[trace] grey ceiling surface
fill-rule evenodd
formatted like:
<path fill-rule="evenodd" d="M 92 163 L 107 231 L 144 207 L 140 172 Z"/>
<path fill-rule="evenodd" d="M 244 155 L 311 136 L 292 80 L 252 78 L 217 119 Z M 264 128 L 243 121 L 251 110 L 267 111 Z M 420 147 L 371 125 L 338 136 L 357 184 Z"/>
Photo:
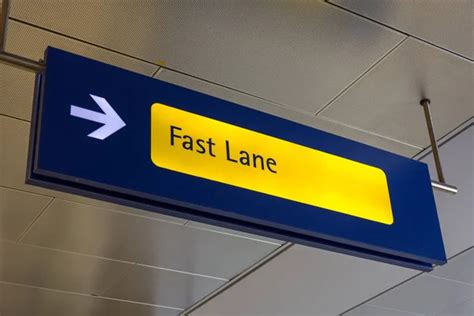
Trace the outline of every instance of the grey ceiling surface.
<path fill-rule="evenodd" d="M 460 302 L 474 298 L 474 286 L 436 278 L 426 275 L 421 276 L 409 281 L 403 285 L 371 301 L 371 304 L 397 310 L 408 311 L 424 315 L 435 315 L 447 307 L 451 304 L 455 305 Z"/>
<path fill-rule="evenodd" d="M 473 43 L 473 6 L 472 1 L 466 0 L 445 1 L 429 0 L 411 1 L 375 0 L 359 0 L 355 1 L 347 0 L 329 0 L 334 3 L 357 13 L 385 24 L 396 29 L 410 34 L 474 60 Z"/>
<path fill-rule="evenodd" d="M 42 58 L 44 49 L 51 45 L 146 75 L 155 77 L 409 157 L 426 147 L 428 142 L 422 110 L 417 104 L 422 95 L 430 96 L 437 137 L 441 137 L 473 116 L 472 73 L 472 38 L 467 30 L 472 29 L 471 1 L 418 1 L 334 1 L 341 7 L 321 1 L 308 2 L 114 1 L 12 0 L 6 50 L 33 59 Z M 0 315 L 176 315 L 280 247 L 281 241 L 260 237 L 24 184 L 34 80 L 33 74 L 0 63 Z M 337 315 L 415 275 L 415 271 L 299 246 L 294 246 L 196 310 L 192 315 L 293 315 Z M 375 303 L 371 301 L 347 313 L 351 315 L 406 316 L 432 312 L 410 303 L 403 295 L 439 285 L 439 315 L 459 316 L 473 311 L 473 299 L 463 294 L 470 289 L 472 252 L 458 253 L 473 246 L 472 191 L 472 152 L 459 150 L 473 145 L 471 132 L 455 138 L 440 148 L 448 180 L 461 188 L 457 196 L 435 192 L 448 256 L 455 256 L 449 264 L 416 281 L 404 283 L 415 290 L 401 289 Z M 443 303 L 453 295 L 460 298 Z"/>
<path fill-rule="evenodd" d="M 392 53 L 322 112 L 321 116 L 352 126 L 376 132 L 377 134 L 421 147 L 429 146 L 429 140 L 424 121 L 424 114 L 419 102 L 422 96 L 430 97 L 431 101 L 430 107 L 434 126 L 438 138 L 455 128 L 474 114 L 473 93 L 473 63 L 412 38 L 405 41 L 397 50 Z"/>
<path fill-rule="evenodd" d="M 0 239 L 16 240 L 20 237 L 24 230 L 40 213 L 52 199 L 52 198 L 27 192 L 0 187 Z"/>
<path fill-rule="evenodd" d="M 258 259 L 275 249 L 277 245 L 212 232 L 181 225 L 177 225 L 161 221 L 154 221 L 147 218 L 109 211 L 104 209 L 87 205 L 56 199 L 49 207 L 25 236 L 22 242 L 47 247 L 67 250 L 104 257 L 140 263 L 174 270 L 183 271 L 225 279 L 229 279 Z M 225 257 L 220 255 L 223 249 L 227 249 Z M 61 231 L 64 236 L 58 240 L 57 236 Z M 86 236 L 83 231 L 90 231 Z"/>
<path fill-rule="evenodd" d="M 216 82 L 311 113 L 322 107 L 339 92 L 404 38 L 401 34 L 333 8 L 319 1 L 307 2 L 235 1 L 154 1 L 72 1 L 65 5 L 58 5 L 59 1 L 29 1 L 15 0 L 11 9 L 11 17 L 77 38 Z"/>
<path fill-rule="evenodd" d="M 180 310 L 142 304 L 138 304 L 119 300 L 104 299 L 87 295 L 79 295 L 75 293 L 52 290 L 19 285 L 0 282 L 0 300 L 2 316 L 6 315 L 21 316 L 49 316 L 53 315 L 84 316 L 102 316 L 106 315 L 121 316 L 177 316 L 180 312 Z"/>
<path fill-rule="evenodd" d="M 474 152 L 474 127 L 471 127 L 444 145 L 440 149 L 440 154 L 442 158 L 444 171 L 448 182 L 453 183 L 459 187 L 459 193 L 454 195 L 439 191 L 435 191 L 435 199 L 446 251 L 449 258 L 474 245 Z M 436 178 L 435 166 L 431 154 L 421 160 L 428 164 L 432 178 Z"/>
<path fill-rule="evenodd" d="M 244 315 L 261 316 L 283 316 L 336 315 L 396 284 L 416 274 L 416 271 L 397 267 L 362 259 L 296 245 L 274 259 L 255 272 L 249 277 L 244 279 L 192 313 L 197 316 L 240 316 Z"/>

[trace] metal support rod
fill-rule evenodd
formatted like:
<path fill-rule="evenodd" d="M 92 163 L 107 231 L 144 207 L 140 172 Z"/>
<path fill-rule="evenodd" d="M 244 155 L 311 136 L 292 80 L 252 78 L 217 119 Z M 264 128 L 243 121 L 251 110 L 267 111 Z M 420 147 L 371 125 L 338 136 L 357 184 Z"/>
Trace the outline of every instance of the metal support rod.
<path fill-rule="evenodd" d="M 442 168 L 437 142 L 434 134 L 434 130 L 430 111 L 429 107 L 430 103 L 429 99 L 424 98 L 420 102 L 420 104 L 423 108 L 425 117 L 432 150 L 435 165 L 439 181 L 431 181 L 432 187 L 436 188 L 453 193 L 457 193 L 458 190 L 455 186 L 449 185 L 445 183 L 445 179 Z"/>
<path fill-rule="evenodd" d="M 38 61 L 36 61 L 16 55 L 5 52 L 0 52 L 0 63 L 4 63 L 8 65 L 14 66 L 21 69 L 37 73 L 43 71 L 44 69 L 44 64 Z"/>
<path fill-rule="evenodd" d="M 9 0 L 3 0 L 2 3 L 1 13 L 0 18 L 0 53 L 5 51 L 6 41 L 7 28 L 8 24 L 9 8 Z"/>
<path fill-rule="evenodd" d="M 441 183 L 437 181 L 431 180 L 431 184 L 433 188 L 439 189 L 445 191 L 456 194 L 458 191 L 457 187 L 450 185 L 449 185 L 445 183 Z"/>
<path fill-rule="evenodd" d="M 425 117 L 429 135 L 431 145 L 435 164 L 439 182 L 445 183 L 445 179 L 443 173 L 439 153 L 437 142 L 435 136 L 429 107 L 430 101 L 429 99 L 422 99 L 420 102 L 424 110 Z"/>
<path fill-rule="evenodd" d="M 2 5 L 0 19 L 0 63 L 4 63 L 24 70 L 31 71 L 36 73 L 44 71 L 44 65 L 42 62 L 29 59 L 24 57 L 9 53 L 5 52 L 7 33 L 9 12 L 10 4 L 10 0 L 3 0 Z"/>

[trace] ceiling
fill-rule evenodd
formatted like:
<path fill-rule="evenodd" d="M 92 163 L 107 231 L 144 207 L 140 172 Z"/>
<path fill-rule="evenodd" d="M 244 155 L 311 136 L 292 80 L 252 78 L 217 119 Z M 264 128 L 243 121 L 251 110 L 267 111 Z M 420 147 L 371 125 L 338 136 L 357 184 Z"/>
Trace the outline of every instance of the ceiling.
<path fill-rule="evenodd" d="M 461 190 L 454 196 L 436 191 L 436 200 L 445 243 L 450 262 L 428 274 L 306 247 L 285 245 L 280 241 L 224 229 L 36 187 L 24 184 L 35 74 L 0 64 L 0 315 L 177 315 L 192 310 L 191 315 L 400 315 L 466 315 L 474 311 L 473 274 L 473 153 L 472 118 L 474 114 L 473 84 L 472 1 L 282 1 L 278 2 L 260 1 L 105 1 L 12 0 L 6 46 L 8 52 L 37 60 L 43 57 L 44 49 L 50 45 L 241 104 L 405 156 L 419 158 L 431 165 L 430 155 L 422 158 L 429 141 L 419 100 L 425 96 L 430 98 L 436 136 L 446 141 L 441 150 L 446 177 Z"/>

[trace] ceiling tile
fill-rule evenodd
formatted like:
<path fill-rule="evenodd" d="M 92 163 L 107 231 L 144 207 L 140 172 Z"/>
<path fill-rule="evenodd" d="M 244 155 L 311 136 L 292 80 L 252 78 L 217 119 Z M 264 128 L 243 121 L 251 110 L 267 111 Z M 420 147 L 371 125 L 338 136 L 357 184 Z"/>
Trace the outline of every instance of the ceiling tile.
<path fill-rule="evenodd" d="M 128 261 L 135 261 L 148 265 L 229 279 L 275 249 L 278 245 L 240 238 L 175 224 L 114 212 L 88 205 L 59 200 L 55 200 L 24 238 L 23 242 L 37 245 Z M 58 234 L 63 237 L 57 239 Z"/>
<path fill-rule="evenodd" d="M 225 283 L 225 281 L 199 276 L 147 267 L 136 265 L 131 272 L 114 287 L 104 293 L 104 296 L 147 303 L 181 308 L 185 308 L 189 306 Z"/>
<path fill-rule="evenodd" d="M 411 280 L 376 298 L 370 302 L 371 305 L 423 314 L 431 315 L 441 311 L 448 306 L 465 300 L 474 296 L 474 287 L 456 282 L 434 278 L 426 274 L 420 276 Z"/>
<path fill-rule="evenodd" d="M 456 304 L 447 307 L 441 312 L 435 315 L 436 316 L 470 316 L 474 315 L 474 298 L 469 299 Z"/>
<path fill-rule="evenodd" d="M 414 39 L 408 39 L 399 47 L 337 99 L 326 109 L 322 112 L 321 116 L 393 139 L 419 147 L 425 147 L 429 144 L 429 140 L 423 110 L 419 103 L 423 96 L 430 98 L 432 102 L 430 106 L 435 132 L 438 138 L 447 133 L 469 118 L 474 115 L 473 98 L 473 64 L 461 58 Z"/>
<path fill-rule="evenodd" d="M 288 105 L 303 111 L 315 112 L 404 38 L 401 34 L 333 7 L 321 1 L 299 2 L 238 1 L 233 3 L 209 1 L 159 2 L 120 2 L 110 1 L 88 2 L 77 1 L 65 3 L 58 1 L 12 1 L 11 17 L 137 57 Z"/>
<path fill-rule="evenodd" d="M 474 248 L 471 248 L 470 250 L 457 256 L 450 260 L 448 265 L 437 267 L 429 274 L 441 277 L 470 284 L 474 287 Z"/>
<path fill-rule="evenodd" d="M 53 250 L 35 247 L 9 242 L 0 242 L 0 281 L 24 284 L 28 285 L 82 293 L 87 294 L 99 294 L 107 289 L 122 277 L 132 266 L 131 264 L 68 253 L 60 252 Z"/>
<path fill-rule="evenodd" d="M 346 313 L 345 313 L 341 315 L 348 316 L 423 316 L 422 314 L 400 311 L 389 309 L 382 308 L 365 304 L 350 311 Z"/>
<path fill-rule="evenodd" d="M 283 316 L 338 315 L 365 300 L 416 274 L 416 271 L 340 254 L 302 246 L 296 245 L 281 254 L 196 310 L 190 315 L 197 316 L 240 316 L 244 315 L 261 316 Z"/>
<path fill-rule="evenodd" d="M 94 59 L 132 71 L 146 75 L 152 75 L 156 70 L 158 66 L 129 57 L 101 48 L 50 32 L 12 20 L 10 20 L 8 26 L 6 51 L 35 60 L 43 59 L 45 50 L 49 45 L 58 48 L 80 55 Z M 16 83 L 17 87 L 21 86 Z"/>
<path fill-rule="evenodd" d="M 51 190 L 35 186 L 25 184 L 25 178 L 26 170 L 30 123 L 6 117 L 0 115 L 0 148 L 5 149 L 0 152 L 0 185 L 25 191 L 28 191 L 44 195 L 57 197 L 78 202 L 127 213 L 175 223 L 184 224 L 185 220 L 152 212 L 145 211 L 93 199 Z"/>
<path fill-rule="evenodd" d="M 22 191 L 0 187 L 0 239 L 12 240 L 16 240 L 35 218 L 44 208 L 51 199 L 50 197 L 43 196 Z"/>
<path fill-rule="evenodd" d="M 28 121 L 31 119 L 31 112 L 33 100 L 35 77 L 33 73 L 22 70 L 0 63 L 0 114 L 2 114 Z"/>
<path fill-rule="evenodd" d="M 422 149 L 421 148 L 401 143 L 360 130 L 345 126 L 341 124 L 317 117 L 312 114 L 307 114 L 270 102 L 204 81 L 166 69 L 162 69 L 158 74 L 158 79 L 185 87 L 242 105 L 302 124 L 357 141 L 406 156 L 411 157 Z"/>
<path fill-rule="evenodd" d="M 451 257 L 470 247 L 474 246 L 474 200 L 473 196 L 474 188 L 474 170 L 473 166 L 474 156 L 474 127 L 472 126 L 441 146 L 439 150 L 442 162 L 443 169 L 447 182 L 457 186 L 459 191 L 456 195 L 438 190 L 434 190 L 435 197 L 440 224 L 447 256 Z M 429 168 L 432 179 L 437 179 L 431 153 L 420 161 L 427 163 Z"/>
<path fill-rule="evenodd" d="M 34 288 L 0 282 L 0 304 L 1 316 L 74 316 L 106 316 L 110 315 L 117 316 L 178 316 L 180 311 L 167 308 L 106 299 L 91 296 L 79 295 L 63 292 L 53 291 L 45 289 Z"/>
<path fill-rule="evenodd" d="M 449 50 L 454 51 L 467 57 L 474 58 L 472 32 L 467 31 L 473 29 L 472 1 L 433 1 L 429 0 L 421 1 L 401 1 L 385 0 L 379 1 L 361 0 L 357 1 L 343 0 L 330 0 L 334 3 L 353 11 L 430 42 L 443 47 Z"/>

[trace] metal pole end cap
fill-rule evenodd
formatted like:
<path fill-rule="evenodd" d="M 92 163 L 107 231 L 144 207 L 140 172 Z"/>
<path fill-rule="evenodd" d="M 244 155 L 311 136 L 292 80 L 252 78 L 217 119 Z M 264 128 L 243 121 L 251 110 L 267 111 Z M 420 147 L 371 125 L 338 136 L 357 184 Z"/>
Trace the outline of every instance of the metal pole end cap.
<path fill-rule="evenodd" d="M 424 98 L 420 101 L 420 105 L 425 106 L 425 105 L 429 105 L 431 103 L 430 99 L 426 98 Z"/>

